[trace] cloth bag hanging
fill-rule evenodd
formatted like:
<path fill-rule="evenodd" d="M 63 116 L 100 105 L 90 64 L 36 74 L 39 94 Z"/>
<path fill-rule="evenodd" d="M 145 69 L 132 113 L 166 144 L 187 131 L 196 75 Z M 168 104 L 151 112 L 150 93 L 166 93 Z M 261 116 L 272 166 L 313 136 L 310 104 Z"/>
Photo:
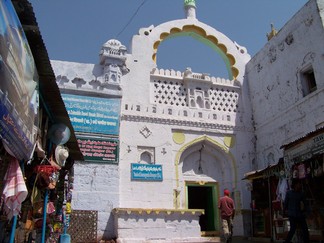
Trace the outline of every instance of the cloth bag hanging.
<path fill-rule="evenodd" d="M 323 174 L 323 168 L 321 164 L 320 164 L 318 160 L 315 160 L 314 165 L 315 163 L 314 168 L 314 176 L 317 177 L 322 176 Z"/>
<path fill-rule="evenodd" d="M 11 157 L 9 165 L 4 180 L 5 186 L 2 194 L 4 205 L 4 210 L 9 220 L 14 216 L 18 215 L 21 210 L 21 206 L 22 202 L 27 198 L 28 192 L 23 176 L 22 172 L 17 159 L 13 157 Z"/>
<path fill-rule="evenodd" d="M 304 163 L 301 163 L 297 166 L 298 170 L 298 177 L 299 179 L 303 179 L 306 178 L 306 168 Z"/>

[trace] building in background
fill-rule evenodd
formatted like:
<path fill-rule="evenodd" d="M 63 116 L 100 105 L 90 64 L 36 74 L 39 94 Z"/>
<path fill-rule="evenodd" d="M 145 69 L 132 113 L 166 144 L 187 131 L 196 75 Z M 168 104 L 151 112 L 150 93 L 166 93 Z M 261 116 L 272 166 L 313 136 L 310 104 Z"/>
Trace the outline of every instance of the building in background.
<path fill-rule="evenodd" d="M 98 238 L 107 239 L 118 237 L 123 243 L 157 239 L 167 241 L 171 239 L 201 240 L 200 236 L 210 236 L 219 235 L 220 227 L 217 204 L 220 193 L 224 188 L 229 188 L 236 203 L 235 235 L 273 237 L 275 209 L 271 202 L 278 199 L 272 188 L 276 191 L 280 179 L 290 180 L 291 160 L 283 162 L 284 152 L 281 148 L 293 141 L 323 126 L 323 72 L 321 68 L 323 61 L 323 0 L 310 0 L 278 33 L 273 29 L 268 36 L 269 42 L 251 59 L 246 49 L 212 27 L 200 22 L 196 17 L 196 1 L 185 1 L 185 18 L 171 21 L 139 30 L 133 37 L 130 51 L 116 39 L 109 40 L 102 47 L 98 64 L 86 64 L 58 61 L 51 61 L 57 81 L 86 160 L 76 163 L 73 208 L 98 211 Z M 167 39 L 180 36 L 190 36 L 210 47 L 215 54 L 222 57 L 228 72 L 228 78 L 212 77 L 189 67 L 185 70 L 163 70 L 157 66 L 159 45 Z M 240 179 L 258 178 L 268 173 L 268 177 L 275 176 L 274 186 L 269 184 L 270 180 L 261 180 L 262 186 L 251 188 L 252 183 Z"/>
<path fill-rule="evenodd" d="M 256 218 L 263 219 L 253 232 L 270 237 L 273 230 L 273 219 L 277 217 L 274 213 L 279 210 L 270 203 L 281 202 L 285 194 L 280 192 L 280 185 L 285 187 L 286 183 L 283 179 L 289 181 L 294 177 L 293 172 L 299 165 L 300 171 L 300 178 L 303 182 L 305 191 L 312 206 L 313 211 L 323 209 L 322 199 L 322 195 L 316 185 L 322 185 L 322 183 L 313 183 L 320 180 L 313 174 L 317 167 L 316 160 L 321 166 L 323 162 L 323 145 L 321 136 L 324 123 L 323 102 L 324 98 L 323 45 L 324 35 L 323 20 L 324 14 L 323 10 L 324 0 L 310 0 L 287 22 L 251 60 L 246 67 L 246 76 L 248 80 L 249 90 L 252 107 L 256 141 L 256 166 L 253 170 L 266 169 L 263 174 L 265 178 L 273 178 L 269 191 L 262 197 L 254 196 Z M 323 240 L 323 233 L 318 229 L 323 229 L 323 214 L 318 214 L 319 218 L 315 220 L 313 216 L 309 216 L 310 235 L 321 235 Z M 268 188 L 267 179 L 259 183 L 264 185 Z M 301 172 L 303 167 L 306 173 Z M 254 194 L 259 194 L 257 189 Z"/>

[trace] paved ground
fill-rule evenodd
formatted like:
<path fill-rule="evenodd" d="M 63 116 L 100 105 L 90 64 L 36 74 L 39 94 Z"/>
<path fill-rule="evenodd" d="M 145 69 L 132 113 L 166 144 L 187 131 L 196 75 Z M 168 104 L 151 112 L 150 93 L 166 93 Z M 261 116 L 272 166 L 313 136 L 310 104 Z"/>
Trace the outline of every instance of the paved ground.
<path fill-rule="evenodd" d="M 282 243 L 283 241 L 284 240 L 274 241 L 271 242 L 270 238 L 249 238 L 237 237 L 233 237 L 232 243 L 271 243 Z M 224 243 L 224 241 L 220 240 L 220 237 L 205 237 L 201 238 L 197 241 L 195 241 L 187 239 L 176 241 L 172 241 L 172 243 Z M 161 242 L 165 243 L 167 241 L 163 240 L 149 240 L 144 242 L 151 243 L 161 243 Z M 103 241 L 99 243 L 116 243 L 116 241 Z M 136 241 L 137 243 L 143 241 Z M 118 240 L 117 243 L 119 242 Z"/>
<path fill-rule="evenodd" d="M 264 243 L 271 242 L 270 239 L 271 238 L 249 238 L 237 237 L 233 237 L 232 242 L 233 243 Z M 210 238 L 206 237 L 206 241 L 200 242 L 198 243 L 222 243 L 225 242 L 219 239 L 221 238 L 217 237 L 214 237 Z M 283 241 L 275 241 L 275 243 L 278 243 Z"/>
<path fill-rule="evenodd" d="M 254 243 L 262 243 L 271 242 L 270 239 L 271 238 L 248 238 L 238 237 L 234 237 L 232 241 L 232 243 L 251 243 L 249 242 Z M 275 241 L 278 242 L 283 242 L 281 241 Z"/>

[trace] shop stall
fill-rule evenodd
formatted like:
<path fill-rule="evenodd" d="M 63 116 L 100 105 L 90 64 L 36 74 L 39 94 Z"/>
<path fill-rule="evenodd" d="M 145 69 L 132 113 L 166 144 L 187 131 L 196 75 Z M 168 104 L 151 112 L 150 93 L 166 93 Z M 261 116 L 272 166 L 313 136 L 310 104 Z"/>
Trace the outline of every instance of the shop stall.
<path fill-rule="evenodd" d="M 71 193 L 73 186 L 73 165 L 75 160 L 83 160 L 73 129 L 58 88 L 55 79 L 43 41 L 38 28 L 31 4 L 25 0 L 0 0 L 0 26 L 0 130 L 0 190 L 1 194 L 0 207 L 0 242 L 56 242 L 64 233 L 69 224 Z"/>
<path fill-rule="evenodd" d="M 287 178 L 291 181 L 292 179 L 296 179 L 302 182 L 304 192 L 307 198 L 306 212 L 307 220 L 310 236 L 310 240 L 319 241 L 324 241 L 324 192 L 323 188 L 324 182 L 324 172 L 323 168 L 324 164 L 324 128 L 320 128 L 307 134 L 303 137 L 281 147 L 284 149 L 284 161 Z"/>
<path fill-rule="evenodd" d="M 253 171 L 245 174 L 244 180 L 248 180 L 247 185 L 249 185 L 251 193 L 251 201 L 252 233 L 251 237 L 262 238 L 269 238 L 272 240 L 276 238 L 278 239 L 280 228 L 276 228 L 276 225 L 281 225 L 280 219 L 282 219 L 283 215 L 280 210 L 281 210 L 284 197 L 284 192 L 287 190 L 288 184 L 285 176 L 283 159 L 280 159 L 278 163 L 257 171 Z M 279 238 L 282 238 L 283 234 Z"/>

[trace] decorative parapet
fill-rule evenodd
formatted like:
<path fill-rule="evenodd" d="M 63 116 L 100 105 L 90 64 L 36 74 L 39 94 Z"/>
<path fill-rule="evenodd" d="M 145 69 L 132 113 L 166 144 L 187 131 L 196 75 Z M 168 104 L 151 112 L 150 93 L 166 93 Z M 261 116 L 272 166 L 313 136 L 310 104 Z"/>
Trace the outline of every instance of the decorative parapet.
<path fill-rule="evenodd" d="M 102 48 L 99 54 L 99 64 L 89 64 L 58 61 L 51 61 L 56 77 L 56 81 L 60 89 L 64 90 L 68 90 L 68 92 L 80 92 L 91 93 L 102 96 L 108 95 L 109 96 L 113 96 L 122 97 L 122 87 L 121 85 L 122 77 L 130 71 L 126 66 L 127 54 L 127 48 L 117 40 L 112 39 L 103 44 Z"/>
<path fill-rule="evenodd" d="M 169 76 L 169 77 L 182 79 L 183 75 L 183 72 L 179 71 L 176 71 L 172 69 L 171 70 L 167 69 L 163 69 L 153 68 L 151 72 L 151 76 Z"/>
<path fill-rule="evenodd" d="M 115 208 L 111 211 L 115 214 L 142 215 L 146 214 L 147 215 L 156 214 L 154 215 L 164 214 L 168 215 L 175 214 L 185 215 L 186 214 L 193 215 L 197 215 L 199 216 L 205 214 L 205 210 L 201 209 L 171 209 L 153 208 Z"/>
<path fill-rule="evenodd" d="M 180 109 L 185 108 L 196 110 L 199 118 L 202 118 L 203 111 L 213 112 L 218 114 L 223 113 L 230 115 L 240 112 L 241 108 L 239 107 L 240 103 L 241 89 L 239 81 L 212 77 L 205 73 L 193 73 L 189 67 L 183 73 L 177 72 L 173 70 L 155 69 L 152 70 L 150 79 L 151 85 L 150 91 L 151 95 L 151 102 L 157 105 L 167 106 Z"/>
<path fill-rule="evenodd" d="M 101 80 L 93 76 L 93 79 L 89 80 L 80 77 L 76 77 L 69 79 L 67 76 L 63 75 L 58 75 L 57 77 L 56 75 L 56 80 L 58 87 L 62 90 L 63 90 L 67 91 L 71 93 L 78 93 L 95 94 L 101 96 L 117 97 L 121 97 L 122 95 L 122 90 L 120 86 L 114 85 L 108 86 L 107 83 L 100 81 Z"/>
<path fill-rule="evenodd" d="M 125 104 L 122 108 L 122 115 L 136 116 L 140 116 L 147 117 L 150 119 L 161 119 L 172 120 L 176 123 L 176 120 L 186 122 L 199 122 L 228 125 L 240 124 L 241 119 L 237 116 L 236 112 L 231 114 L 227 112 L 207 110 L 208 109 L 194 109 L 168 106 L 164 106 L 152 104 L 152 105 L 129 104 Z"/>
<path fill-rule="evenodd" d="M 191 72 L 190 68 L 187 68 L 184 72 L 178 71 L 176 71 L 172 69 L 163 69 L 153 68 L 151 72 L 151 78 L 157 77 L 155 78 L 157 78 L 161 77 L 169 79 L 187 80 L 198 81 L 210 81 L 211 84 L 216 85 L 227 86 L 239 88 L 241 87 L 241 85 L 239 81 L 235 79 L 232 80 L 218 77 L 210 76 L 208 75 L 210 74 L 202 73 L 197 73 Z"/>
<path fill-rule="evenodd" d="M 201 229 L 199 223 L 200 216 L 205 213 L 203 209 L 175 209 L 153 208 L 114 208 L 113 210 L 116 233 L 118 242 L 157 242 L 181 242 L 178 240 L 189 242 L 204 242 L 201 236 Z"/>
<path fill-rule="evenodd" d="M 149 123 L 162 124 L 176 126 L 180 126 L 193 128 L 200 129 L 207 129 L 210 131 L 214 130 L 217 131 L 221 130 L 226 131 L 253 131 L 253 127 L 243 123 L 243 118 L 234 114 L 229 115 L 229 114 L 207 111 L 202 111 L 186 109 L 177 109 L 173 107 L 164 107 L 156 105 L 144 106 L 146 105 L 134 105 L 126 104 L 122 107 L 121 120 L 128 121 L 132 121 Z"/>

